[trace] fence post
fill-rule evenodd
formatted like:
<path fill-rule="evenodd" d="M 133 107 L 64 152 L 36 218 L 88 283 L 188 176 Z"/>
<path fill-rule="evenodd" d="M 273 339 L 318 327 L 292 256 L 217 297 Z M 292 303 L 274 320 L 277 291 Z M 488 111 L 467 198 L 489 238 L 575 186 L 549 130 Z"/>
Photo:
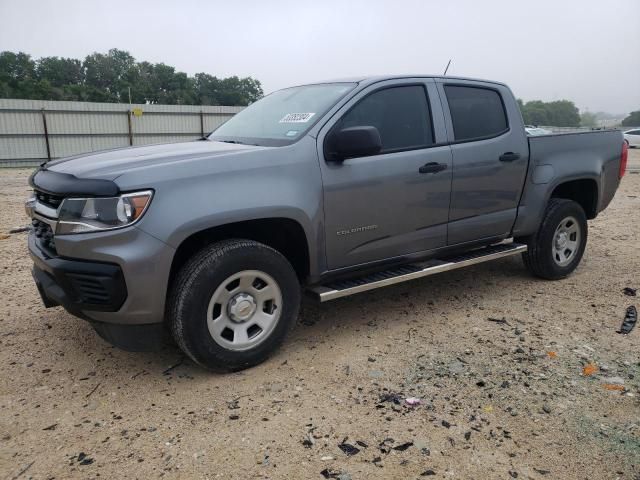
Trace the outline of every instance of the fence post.
<path fill-rule="evenodd" d="M 131 110 L 127 110 L 126 113 L 127 114 L 128 126 L 129 145 L 133 147 L 133 134 L 132 125 L 131 114 Z"/>
<path fill-rule="evenodd" d="M 204 111 L 200 110 L 200 123 L 201 137 L 204 138 L 204 127 L 203 112 Z"/>
<path fill-rule="evenodd" d="M 43 107 L 41 111 L 43 124 L 44 132 L 44 136 L 46 145 L 47 155 L 47 162 L 52 160 L 51 159 L 51 154 L 49 138 L 47 123 L 46 119 L 45 110 Z"/>

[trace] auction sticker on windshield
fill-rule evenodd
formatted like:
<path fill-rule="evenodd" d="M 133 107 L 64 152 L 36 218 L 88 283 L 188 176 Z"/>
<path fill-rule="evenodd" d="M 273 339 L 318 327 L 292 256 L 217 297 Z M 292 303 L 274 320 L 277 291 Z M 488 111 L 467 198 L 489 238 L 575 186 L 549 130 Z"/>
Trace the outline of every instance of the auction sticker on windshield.
<path fill-rule="evenodd" d="M 309 121 L 316 113 L 287 113 L 278 123 L 305 123 Z"/>

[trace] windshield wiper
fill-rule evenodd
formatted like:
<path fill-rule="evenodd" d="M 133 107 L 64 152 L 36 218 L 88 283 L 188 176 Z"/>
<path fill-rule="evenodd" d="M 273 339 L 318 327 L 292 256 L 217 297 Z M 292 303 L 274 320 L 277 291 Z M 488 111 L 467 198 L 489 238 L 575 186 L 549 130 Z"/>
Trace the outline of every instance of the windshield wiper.
<path fill-rule="evenodd" d="M 252 146 L 259 146 L 261 145 L 249 143 L 233 140 L 214 140 L 216 141 L 233 144 L 245 145 Z"/>

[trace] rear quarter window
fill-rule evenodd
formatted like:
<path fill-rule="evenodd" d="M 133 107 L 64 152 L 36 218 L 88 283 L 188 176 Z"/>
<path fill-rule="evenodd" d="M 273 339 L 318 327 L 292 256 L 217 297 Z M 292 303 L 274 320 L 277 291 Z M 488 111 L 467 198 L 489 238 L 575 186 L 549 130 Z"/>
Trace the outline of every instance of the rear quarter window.
<path fill-rule="evenodd" d="M 453 125 L 455 141 L 467 141 L 493 137 L 508 131 L 508 122 L 502 99 L 498 92 L 488 88 L 451 85 L 444 85 Z"/>

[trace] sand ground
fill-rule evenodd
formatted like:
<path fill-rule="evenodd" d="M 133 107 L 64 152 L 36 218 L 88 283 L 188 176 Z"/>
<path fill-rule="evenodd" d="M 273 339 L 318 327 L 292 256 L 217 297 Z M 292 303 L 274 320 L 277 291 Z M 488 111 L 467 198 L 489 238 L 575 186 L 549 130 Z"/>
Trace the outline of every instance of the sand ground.
<path fill-rule="evenodd" d="M 519 258 L 509 258 L 319 305 L 305 302 L 299 324 L 280 351 L 264 364 L 241 373 L 216 375 L 202 371 L 172 347 L 156 353 L 126 353 L 108 345 L 84 322 L 58 308 L 44 309 L 31 279 L 25 233 L 12 234 L 0 241 L 0 478 L 263 478 L 320 479 L 325 478 L 586 479 L 640 479 L 640 326 L 626 337 L 617 333 L 628 305 L 640 305 L 640 298 L 623 295 L 623 287 L 640 288 L 640 173 L 628 173 L 610 208 L 590 224 L 589 243 L 581 265 L 572 277 L 555 283 L 529 277 Z M 21 204 L 28 193 L 26 170 L 0 170 L 0 235 L 27 221 Z M 422 404 L 412 407 L 403 404 L 406 397 L 420 397 Z M 360 450 L 350 456 L 338 446 L 344 442 Z M 632 165 L 640 165 L 640 150 L 631 151 Z M 593 375 L 582 374 L 589 363 L 598 366 Z"/>

